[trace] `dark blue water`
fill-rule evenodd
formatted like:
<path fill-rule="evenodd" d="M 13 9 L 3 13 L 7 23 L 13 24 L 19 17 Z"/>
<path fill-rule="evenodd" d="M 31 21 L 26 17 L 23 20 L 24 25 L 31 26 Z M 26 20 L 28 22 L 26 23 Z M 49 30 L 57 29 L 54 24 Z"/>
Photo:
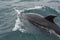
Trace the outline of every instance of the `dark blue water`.
<path fill-rule="evenodd" d="M 55 22 L 59 27 L 60 25 L 60 1 L 58 0 L 52 0 L 54 1 L 50 0 L 45 0 L 47 1 L 43 0 L 30 0 L 32 1 L 26 0 L 0 0 L 0 40 L 60 40 L 56 35 L 52 34 L 49 33 L 41 30 L 35 30 L 35 31 L 31 29 L 31 31 L 29 27 L 27 30 L 27 32 L 23 32 L 16 30 L 18 31 L 12 31 L 12 30 L 15 26 L 16 21 L 17 17 L 17 12 L 13 9 L 15 8 L 19 10 L 22 10 L 27 9 L 33 7 L 34 8 L 36 6 L 44 6 L 42 8 L 29 10 L 28 11 L 26 10 L 23 12 L 21 13 L 36 13 L 46 17 L 47 16 L 50 14 L 53 14 L 57 16 L 54 21 L 55 21 Z M 25 22 L 24 26 L 25 25 L 24 27 L 27 27 L 25 26 L 30 27 L 34 27 L 29 24 L 30 23 Z M 27 24 L 28 24 L 28 25 L 27 26 Z M 28 31 L 28 29 L 29 29 L 29 30 Z"/>

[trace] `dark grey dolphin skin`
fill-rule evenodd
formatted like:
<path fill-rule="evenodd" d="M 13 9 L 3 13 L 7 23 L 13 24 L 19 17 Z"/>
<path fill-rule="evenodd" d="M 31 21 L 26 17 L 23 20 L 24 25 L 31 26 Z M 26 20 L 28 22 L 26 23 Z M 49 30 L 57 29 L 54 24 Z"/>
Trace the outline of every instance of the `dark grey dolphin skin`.
<path fill-rule="evenodd" d="M 56 24 L 55 24 L 53 20 L 56 16 L 54 15 L 50 15 L 46 17 L 45 18 L 35 14 L 24 14 L 23 17 L 24 18 L 28 20 L 28 21 L 34 25 L 39 28 L 42 26 L 45 28 L 54 30 L 56 33 L 60 35 L 60 27 Z M 41 26 L 38 26 L 39 25 Z"/>

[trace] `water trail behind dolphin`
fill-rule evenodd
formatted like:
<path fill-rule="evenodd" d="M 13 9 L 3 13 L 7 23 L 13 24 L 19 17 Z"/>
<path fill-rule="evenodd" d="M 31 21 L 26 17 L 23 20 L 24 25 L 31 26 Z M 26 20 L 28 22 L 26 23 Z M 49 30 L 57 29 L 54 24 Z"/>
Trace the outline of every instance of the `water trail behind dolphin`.
<path fill-rule="evenodd" d="M 16 21 L 15 26 L 12 30 L 13 31 L 20 30 L 22 32 L 26 31 L 25 30 L 21 28 L 23 27 L 20 27 L 24 25 L 23 24 L 20 19 L 19 16 L 20 15 L 21 15 L 22 10 L 20 11 L 14 8 L 14 9 L 17 13 L 17 17 Z"/>

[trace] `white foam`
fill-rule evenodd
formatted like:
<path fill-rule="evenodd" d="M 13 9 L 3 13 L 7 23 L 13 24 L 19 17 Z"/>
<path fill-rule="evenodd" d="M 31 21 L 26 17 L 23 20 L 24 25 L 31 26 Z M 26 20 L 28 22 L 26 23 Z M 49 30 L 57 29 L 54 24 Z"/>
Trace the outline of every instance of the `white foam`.
<path fill-rule="evenodd" d="M 20 30 L 18 31 L 24 32 L 24 28 L 23 30 L 21 26 L 23 26 L 23 23 L 21 21 L 19 17 L 20 13 L 20 11 L 15 9 L 16 12 L 18 12 L 16 21 L 15 26 L 12 30 L 13 31 Z"/>
<path fill-rule="evenodd" d="M 34 8 L 29 8 L 25 10 L 37 9 L 42 8 L 42 6 L 35 6 Z"/>
<path fill-rule="evenodd" d="M 44 6 L 34 6 L 36 7 L 29 8 L 22 10 L 16 10 L 15 8 L 13 9 L 17 11 L 15 12 L 19 12 L 17 13 L 19 14 L 25 11 L 26 10 L 38 9 L 40 9 Z"/>

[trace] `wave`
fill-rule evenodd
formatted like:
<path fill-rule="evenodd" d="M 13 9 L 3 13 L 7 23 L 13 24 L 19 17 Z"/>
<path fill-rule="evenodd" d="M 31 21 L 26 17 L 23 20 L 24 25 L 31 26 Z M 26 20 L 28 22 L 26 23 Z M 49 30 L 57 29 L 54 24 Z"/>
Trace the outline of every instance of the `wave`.
<path fill-rule="evenodd" d="M 27 10 L 24 11 L 24 13 L 34 13 L 45 14 L 58 14 L 58 13 L 55 9 L 45 6 L 44 7 L 40 7 L 39 9 L 39 7 L 35 8 L 31 8 Z"/>

